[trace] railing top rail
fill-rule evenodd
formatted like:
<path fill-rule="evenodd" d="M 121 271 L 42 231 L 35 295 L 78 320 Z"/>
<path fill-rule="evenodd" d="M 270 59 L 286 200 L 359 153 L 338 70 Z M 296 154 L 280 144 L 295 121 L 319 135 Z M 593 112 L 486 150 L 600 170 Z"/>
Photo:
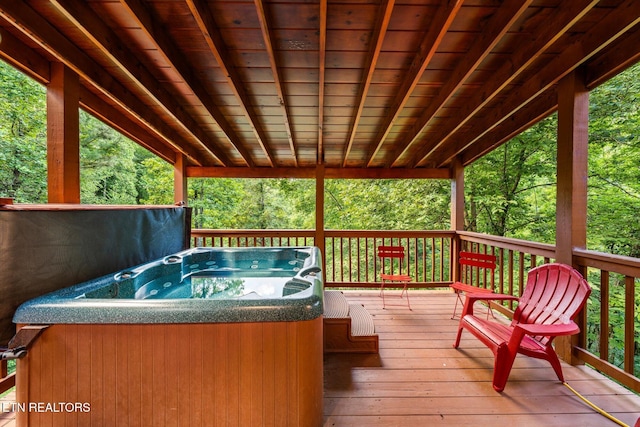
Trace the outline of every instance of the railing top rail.
<path fill-rule="evenodd" d="M 273 229 L 269 230 L 259 229 L 191 229 L 191 237 L 203 237 L 216 236 L 235 237 L 242 236 L 240 237 L 248 236 L 271 237 L 311 237 L 315 235 L 315 230 L 285 229 Z"/>
<path fill-rule="evenodd" d="M 460 236 L 461 240 L 488 245 L 500 248 L 514 250 L 528 253 L 539 256 L 551 258 L 555 257 L 555 245 L 527 241 L 518 239 L 496 236 L 480 233 L 464 231 L 459 231 L 456 233 Z"/>
<path fill-rule="evenodd" d="M 325 230 L 324 233 L 326 237 L 381 237 L 388 238 L 436 237 L 451 237 L 455 235 L 455 231 L 449 230 Z M 194 237 L 225 236 L 233 237 L 242 236 L 279 236 L 304 237 L 315 236 L 315 230 L 291 229 L 273 229 L 269 230 L 257 229 L 192 229 L 190 234 Z"/>
<path fill-rule="evenodd" d="M 451 237 L 455 235 L 455 231 L 449 230 L 325 230 L 324 234 L 327 237 L 376 237 L 392 238 L 434 237 Z"/>
<path fill-rule="evenodd" d="M 573 255 L 574 261 L 580 265 L 597 268 L 601 270 L 617 273 L 633 277 L 640 278 L 640 259 L 631 257 L 611 254 L 588 250 L 573 248 Z"/>

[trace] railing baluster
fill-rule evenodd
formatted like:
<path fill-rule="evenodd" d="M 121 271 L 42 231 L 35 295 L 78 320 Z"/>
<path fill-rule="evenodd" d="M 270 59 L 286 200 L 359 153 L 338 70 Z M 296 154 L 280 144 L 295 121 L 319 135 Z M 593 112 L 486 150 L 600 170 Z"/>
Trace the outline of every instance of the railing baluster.
<path fill-rule="evenodd" d="M 600 359 L 609 360 L 609 338 L 610 334 L 609 307 L 609 290 L 610 280 L 608 271 L 602 270 L 600 278 L 600 293 L 601 291 L 600 300 L 601 298 L 600 307 L 600 319 L 599 342 Z"/>
<path fill-rule="evenodd" d="M 624 344 L 624 371 L 634 376 L 635 342 L 635 278 L 627 275 L 625 278 L 625 312 L 624 316 L 625 321 Z"/>

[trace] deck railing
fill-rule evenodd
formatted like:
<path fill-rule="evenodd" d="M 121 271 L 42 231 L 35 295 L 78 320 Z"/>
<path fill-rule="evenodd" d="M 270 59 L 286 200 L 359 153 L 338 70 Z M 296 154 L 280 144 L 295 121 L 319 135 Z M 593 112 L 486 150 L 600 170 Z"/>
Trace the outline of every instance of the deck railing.
<path fill-rule="evenodd" d="M 452 238 L 456 235 L 451 231 L 363 231 L 355 230 L 343 231 L 327 230 L 325 234 L 325 287 L 370 287 L 379 285 L 379 274 L 382 266 L 376 255 L 376 248 L 380 245 L 401 245 L 405 247 L 406 253 L 405 261 L 398 272 L 410 274 L 413 278 L 412 287 L 431 287 L 446 286 L 451 280 L 451 260 L 450 251 Z M 227 247 L 301 246 L 315 244 L 314 232 L 308 230 L 192 230 L 192 246 Z"/>
<path fill-rule="evenodd" d="M 496 292 L 521 296 L 528 269 L 554 260 L 556 246 L 520 240 L 469 232 L 437 231 L 384 231 L 326 230 L 325 234 L 325 281 L 327 287 L 376 287 L 381 266 L 375 252 L 377 245 L 397 244 L 405 247 L 408 258 L 403 270 L 415 278 L 411 286 L 426 288 L 447 286 L 456 276 L 454 271 L 456 264 L 451 248 L 494 254 L 497 259 L 497 268 L 492 276 L 475 268 L 459 272 L 461 280 L 482 287 L 490 287 Z M 588 251 L 574 250 L 574 263 L 586 277 L 594 290 L 588 304 L 586 330 L 574 351 L 575 356 L 636 392 L 640 392 L 640 341 L 636 337 L 640 332 L 636 318 L 640 303 L 640 286 L 635 285 L 640 277 L 640 260 Z M 315 245 L 313 230 L 192 230 L 193 246 L 276 246 Z M 512 314 L 514 307 L 511 302 L 493 307 L 508 316 Z"/>
<path fill-rule="evenodd" d="M 8 364 L 6 360 L 0 360 L 0 395 L 15 386 L 15 373 L 8 374 Z"/>

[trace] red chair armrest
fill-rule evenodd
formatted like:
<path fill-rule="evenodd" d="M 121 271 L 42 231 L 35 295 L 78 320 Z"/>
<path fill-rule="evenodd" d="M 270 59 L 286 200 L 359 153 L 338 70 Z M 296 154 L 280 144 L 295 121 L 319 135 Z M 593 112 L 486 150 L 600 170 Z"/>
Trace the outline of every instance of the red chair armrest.
<path fill-rule="evenodd" d="M 536 336 L 553 336 L 572 335 L 577 333 L 581 330 L 575 322 L 571 321 L 570 323 L 566 324 L 541 325 L 537 324 L 519 324 L 515 325 L 515 329 L 522 329 L 527 335 Z"/>
<path fill-rule="evenodd" d="M 520 299 L 515 296 L 504 294 L 500 294 L 484 292 L 479 292 L 475 293 L 466 293 L 467 298 L 474 301 L 479 300 L 514 300 L 516 301 Z"/>
<path fill-rule="evenodd" d="M 463 317 L 466 315 L 473 315 L 473 306 L 476 301 L 508 300 L 512 300 L 517 301 L 518 297 L 513 296 L 504 294 L 497 294 L 485 292 L 479 293 L 469 293 L 465 294 L 466 297 L 464 306 L 463 311 L 461 316 Z"/>

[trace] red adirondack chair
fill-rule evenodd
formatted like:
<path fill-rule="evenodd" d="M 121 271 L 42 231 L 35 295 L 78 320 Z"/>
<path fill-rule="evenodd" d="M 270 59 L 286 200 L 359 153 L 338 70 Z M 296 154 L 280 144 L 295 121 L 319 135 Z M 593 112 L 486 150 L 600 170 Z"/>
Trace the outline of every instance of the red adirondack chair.
<path fill-rule="evenodd" d="M 463 328 L 467 330 L 494 352 L 494 367 L 493 386 L 496 391 L 500 392 L 504 390 L 507 381 L 517 353 L 549 361 L 560 381 L 565 382 L 560 362 L 552 346 L 552 341 L 557 336 L 579 334 L 579 328 L 573 319 L 583 307 L 591 292 L 590 286 L 577 270 L 562 264 L 545 264 L 530 270 L 522 298 L 507 295 L 484 293 L 467 293 L 454 348 L 458 348 Z M 474 316 L 473 311 L 474 302 L 481 300 L 517 300 L 518 305 L 510 324 L 503 323 Z"/>

